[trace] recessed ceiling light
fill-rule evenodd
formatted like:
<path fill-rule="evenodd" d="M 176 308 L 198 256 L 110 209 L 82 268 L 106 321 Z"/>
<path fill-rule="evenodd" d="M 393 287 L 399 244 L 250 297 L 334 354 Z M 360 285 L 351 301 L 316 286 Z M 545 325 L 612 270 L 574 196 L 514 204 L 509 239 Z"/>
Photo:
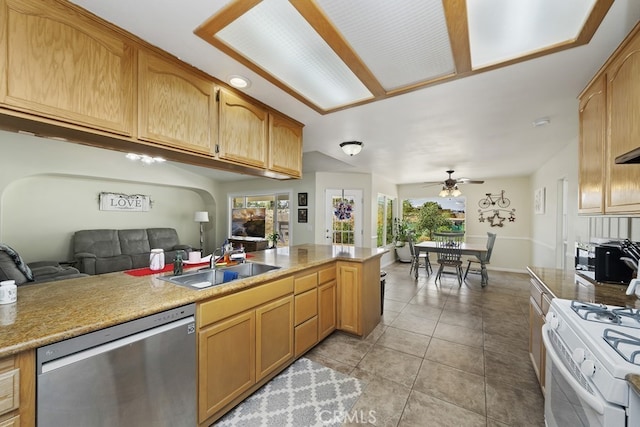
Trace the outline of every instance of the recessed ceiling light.
<path fill-rule="evenodd" d="M 536 127 L 544 126 L 550 123 L 551 119 L 547 117 L 543 117 L 533 121 L 533 126 Z"/>
<path fill-rule="evenodd" d="M 234 87 L 239 88 L 246 88 L 250 86 L 251 84 L 250 80 L 248 78 L 238 75 L 230 75 L 228 79 L 229 83 Z"/>

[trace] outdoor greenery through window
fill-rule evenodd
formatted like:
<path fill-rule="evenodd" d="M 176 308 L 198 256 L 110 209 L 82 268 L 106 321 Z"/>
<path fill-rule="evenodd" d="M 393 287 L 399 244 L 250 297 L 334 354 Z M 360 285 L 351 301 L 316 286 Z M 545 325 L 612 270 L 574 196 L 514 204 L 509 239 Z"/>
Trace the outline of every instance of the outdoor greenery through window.
<path fill-rule="evenodd" d="M 413 236 L 416 242 L 433 240 L 433 232 L 450 231 L 465 231 L 465 198 L 416 198 L 403 200 L 402 205 L 402 218 L 396 226 L 397 229 L 408 228 Z"/>
<path fill-rule="evenodd" d="M 379 193 L 377 200 L 377 247 L 381 247 L 392 243 L 394 238 L 393 227 L 393 208 L 394 200 L 386 196 Z"/>
<path fill-rule="evenodd" d="M 277 246 L 289 246 L 290 196 L 288 193 L 277 194 L 253 195 L 235 196 L 231 198 L 231 210 L 230 214 L 231 222 L 231 236 L 237 236 L 263 238 L 273 241 L 274 233 L 278 233 Z"/>

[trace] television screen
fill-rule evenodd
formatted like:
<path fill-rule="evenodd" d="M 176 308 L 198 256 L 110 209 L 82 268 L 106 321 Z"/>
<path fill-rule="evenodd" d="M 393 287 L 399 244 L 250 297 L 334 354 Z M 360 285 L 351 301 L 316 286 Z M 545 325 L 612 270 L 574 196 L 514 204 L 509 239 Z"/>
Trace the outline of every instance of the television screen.
<path fill-rule="evenodd" d="M 241 209 L 232 209 L 232 236 L 244 236 L 265 238 L 265 226 L 266 208 L 241 208 Z"/>

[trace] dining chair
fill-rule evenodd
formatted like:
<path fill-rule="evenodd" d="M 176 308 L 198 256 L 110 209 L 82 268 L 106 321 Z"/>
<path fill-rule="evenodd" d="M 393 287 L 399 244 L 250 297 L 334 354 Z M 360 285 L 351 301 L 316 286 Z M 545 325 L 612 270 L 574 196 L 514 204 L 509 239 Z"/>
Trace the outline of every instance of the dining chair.
<path fill-rule="evenodd" d="M 461 247 L 464 237 L 464 233 L 441 232 L 439 233 L 434 233 L 435 243 L 436 241 L 439 268 L 435 280 L 436 284 L 440 278 L 446 267 L 454 268 L 460 287 L 463 280 L 461 253 Z"/>
<path fill-rule="evenodd" d="M 418 271 L 421 266 L 424 266 L 428 276 L 431 274 L 432 270 L 428 254 L 424 252 L 418 251 L 415 247 L 412 237 L 410 237 L 406 240 L 409 246 L 411 257 L 411 265 L 409 275 L 413 272 L 416 279 L 418 278 Z"/>
<path fill-rule="evenodd" d="M 487 250 L 485 257 L 480 257 L 476 256 L 468 260 L 468 264 L 464 276 L 465 282 L 469 272 L 475 274 L 479 274 L 483 275 L 482 279 L 482 283 L 487 284 L 488 282 L 488 273 L 486 272 L 486 268 L 482 269 L 484 263 L 484 267 L 489 264 L 492 252 L 495 242 L 497 236 L 496 233 L 487 232 L 488 237 L 486 246 Z M 476 268 L 471 269 L 471 263 L 479 264 L 480 265 Z"/>

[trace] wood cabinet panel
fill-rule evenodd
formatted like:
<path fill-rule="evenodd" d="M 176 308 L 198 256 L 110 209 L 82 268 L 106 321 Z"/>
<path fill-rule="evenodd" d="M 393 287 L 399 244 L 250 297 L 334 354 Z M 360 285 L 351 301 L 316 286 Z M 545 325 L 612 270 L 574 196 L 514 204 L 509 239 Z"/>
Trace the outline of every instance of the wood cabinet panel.
<path fill-rule="evenodd" d="M 318 340 L 321 340 L 333 332 L 337 326 L 337 281 L 334 279 L 318 287 Z"/>
<path fill-rule="evenodd" d="M 318 271 L 318 284 L 323 284 L 336 279 L 336 268 L 335 263 L 332 263 L 330 267 L 322 268 Z"/>
<path fill-rule="evenodd" d="M 318 316 L 313 317 L 302 324 L 295 327 L 295 356 L 297 357 L 301 355 L 306 351 L 315 345 L 318 341 Z"/>
<path fill-rule="evenodd" d="M 133 128 L 133 80 L 134 48 L 122 37 L 58 2 L 46 0 L 1 0 L 0 4 L 2 21 L 0 37 L 0 102 L 9 108 L 70 123 L 130 136 Z"/>
<path fill-rule="evenodd" d="M 0 427 L 20 427 L 21 425 L 20 420 L 20 416 L 18 416 L 2 421 L 0 421 Z"/>
<path fill-rule="evenodd" d="M 640 126 L 637 121 L 640 116 L 640 63 L 640 32 L 636 34 L 616 56 L 616 59 L 606 68 L 607 88 L 608 124 L 609 128 L 607 143 L 606 202 L 605 212 L 609 213 L 618 212 L 640 212 L 640 169 L 637 165 L 615 164 L 615 158 L 638 147 L 640 139 Z"/>
<path fill-rule="evenodd" d="M 542 327 L 544 323 L 544 316 L 541 309 L 531 296 L 529 306 L 529 322 L 530 326 L 529 343 L 529 350 L 530 356 L 534 369 L 540 384 L 544 390 L 545 374 L 545 370 L 544 359 L 545 355 L 544 350 L 544 345 L 542 341 Z"/>
<path fill-rule="evenodd" d="M 295 308 L 294 325 L 298 325 L 303 322 L 317 315 L 318 306 L 317 289 L 314 288 L 298 295 L 295 295 Z"/>
<path fill-rule="evenodd" d="M 294 356 L 293 341 L 293 318 L 294 312 L 293 297 L 289 296 L 276 301 L 262 306 L 256 309 L 256 336 L 257 340 L 256 349 L 256 380 L 258 381 L 284 364 Z"/>
<path fill-rule="evenodd" d="M 198 343 L 199 373 L 198 378 L 199 422 L 203 422 L 253 385 L 256 380 L 256 350 L 255 311 L 250 311 L 238 315 L 202 330 L 199 333 Z"/>
<path fill-rule="evenodd" d="M 297 294 L 316 288 L 318 281 L 318 276 L 317 272 L 315 272 L 302 276 L 296 276 L 294 283 L 294 290 L 295 294 Z"/>
<path fill-rule="evenodd" d="M 18 408 L 20 402 L 19 397 L 20 373 L 20 369 L 11 369 L 0 373 L 0 415 L 2 415 L 12 411 Z"/>
<path fill-rule="evenodd" d="M 268 111 L 224 89 L 219 89 L 219 125 L 218 158 L 262 168 L 267 168 Z"/>
<path fill-rule="evenodd" d="M 205 154 L 213 154 L 217 134 L 217 116 L 214 85 L 212 81 L 190 72 L 174 63 L 147 52 L 140 51 L 138 60 L 139 66 L 138 100 L 139 104 L 139 139 L 146 140 Z"/>
<path fill-rule="evenodd" d="M 599 77 L 581 96 L 579 108 L 580 136 L 579 149 L 579 213 L 604 213 L 604 190 L 603 186 L 605 169 L 604 164 L 606 129 L 606 84 L 604 75 Z"/>
<path fill-rule="evenodd" d="M 283 116 L 273 113 L 269 113 L 269 161 L 268 168 L 273 171 L 285 173 L 293 177 L 302 177 L 302 127 L 295 122 Z"/>
<path fill-rule="evenodd" d="M 338 329 L 360 335 L 361 333 L 361 327 L 360 316 L 361 310 L 360 306 L 361 302 L 361 288 L 360 284 L 362 269 L 360 264 L 343 262 L 337 262 L 338 279 L 337 299 L 338 311 Z"/>

